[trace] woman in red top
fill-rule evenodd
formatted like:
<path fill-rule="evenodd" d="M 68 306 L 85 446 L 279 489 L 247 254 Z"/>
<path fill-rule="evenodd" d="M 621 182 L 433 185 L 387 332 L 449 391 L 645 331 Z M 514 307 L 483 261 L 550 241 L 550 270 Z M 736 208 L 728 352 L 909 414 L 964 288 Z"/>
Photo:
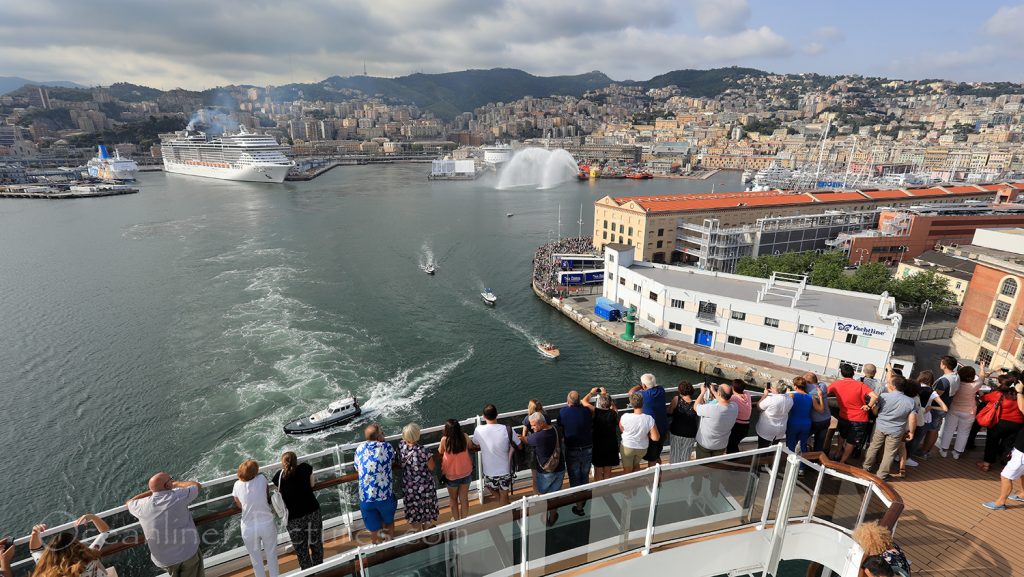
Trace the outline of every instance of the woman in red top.
<path fill-rule="evenodd" d="M 1015 378 L 1009 375 L 999 375 L 997 388 L 981 397 L 986 404 L 1000 402 L 1000 421 L 988 429 L 984 451 L 984 460 L 977 463 L 978 467 L 984 471 L 988 471 L 993 463 L 1001 463 L 1008 450 L 1008 445 L 1024 425 L 1024 416 L 1018 406 L 1017 401 L 1017 393 L 1014 388 Z"/>

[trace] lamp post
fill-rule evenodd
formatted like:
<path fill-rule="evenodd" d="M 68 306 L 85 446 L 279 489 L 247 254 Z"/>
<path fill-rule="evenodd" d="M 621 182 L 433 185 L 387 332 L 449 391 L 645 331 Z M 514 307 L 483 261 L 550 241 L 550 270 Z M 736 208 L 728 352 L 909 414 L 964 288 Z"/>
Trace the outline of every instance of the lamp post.
<path fill-rule="evenodd" d="M 926 317 L 932 303 L 928 300 L 925 300 L 923 304 L 924 306 L 924 310 L 921 322 L 917 336 L 915 340 L 920 340 L 923 330 L 925 323 Z"/>

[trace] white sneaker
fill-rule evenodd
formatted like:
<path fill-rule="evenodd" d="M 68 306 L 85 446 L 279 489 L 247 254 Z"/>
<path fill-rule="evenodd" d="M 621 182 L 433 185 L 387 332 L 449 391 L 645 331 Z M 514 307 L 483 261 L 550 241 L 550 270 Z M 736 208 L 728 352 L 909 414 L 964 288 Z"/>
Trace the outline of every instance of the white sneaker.
<path fill-rule="evenodd" d="M 954 451 L 953 450 L 953 454 L 952 458 L 955 460 L 960 458 L 961 453 Z"/>
<path fill-rule="evenodd" d="M 938 451 L 941 457 L 946 458 L 947 456 L 947 450 L 946 450 L 939 448 Z"/>
<path fill-rule="evenodd" d="M 906 466 L 914 467 L 918 466 L 918 462 L 912 459 L 908 458 L 906 462 Z"/>

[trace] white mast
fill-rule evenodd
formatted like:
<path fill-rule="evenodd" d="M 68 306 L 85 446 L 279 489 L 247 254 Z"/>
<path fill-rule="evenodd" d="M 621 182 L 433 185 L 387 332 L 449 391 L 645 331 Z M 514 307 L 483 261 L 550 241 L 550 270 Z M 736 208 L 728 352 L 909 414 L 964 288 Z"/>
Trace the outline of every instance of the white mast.
<path fill-rule="evenodd" d="M 558 204 L 558 208 L 557 235 L 557 239 L 561 241 L 561 229 L 560 208 L 560 203 Z"/>
<path fill-rule="evenodd" d="M 582 234 L 583 218 L 582 220 L 583 212 L 583 205 L 581 202 L 580 209 L 580 214 L 578 222 L 579 228 L 579 232 L 578 236 L 582 238 Z"/>

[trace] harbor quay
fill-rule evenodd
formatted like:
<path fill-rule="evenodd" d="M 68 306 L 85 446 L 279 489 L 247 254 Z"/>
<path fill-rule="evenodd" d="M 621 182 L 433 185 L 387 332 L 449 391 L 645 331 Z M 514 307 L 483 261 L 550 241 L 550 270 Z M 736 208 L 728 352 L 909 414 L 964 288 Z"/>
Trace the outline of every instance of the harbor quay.
<path fill-rule="evenodd" d="M 806 371 L 759 360 L 754 363 L 750 358 L 722 351 L 711 351 L 706 348 L 666 337 L 638 326 L 634 329 L 632 341 L 621 338 L 627 325 L 620 321 L 608 321 L 597 316 L 593 311 L 599 294 L 571 294 L 567 296 L 549 296 L 532 283 L 536 296 L 601 340 L 621 350 L 640 357 L 668 365 L 687 369 L 722 380 L 741 379 L 754 386 L 762 388 L 771 383 L 788 382 Z"/>
<path fill-rule="evenodd" d="M 532 286 L 535 294 L 602 340 L 632 354 L 721 378 L 737 378 L 761 386 L 812 371 L 827 380 L 837 377 L 844 363 L 861 372 L 866 365 L 891 366 L 910 373 L 915 362 L 893 354 L 903 316 L 895 312 L 895 299 L 886 293 L 876 295 L 814 286 L 807 283 L 807 276 L 778 273 L 764 279 L 635 260 L 632 245 L 606 244 L 600 254 L 586 251 L 587 236 L 550 242 L 536 250 Z"/>

